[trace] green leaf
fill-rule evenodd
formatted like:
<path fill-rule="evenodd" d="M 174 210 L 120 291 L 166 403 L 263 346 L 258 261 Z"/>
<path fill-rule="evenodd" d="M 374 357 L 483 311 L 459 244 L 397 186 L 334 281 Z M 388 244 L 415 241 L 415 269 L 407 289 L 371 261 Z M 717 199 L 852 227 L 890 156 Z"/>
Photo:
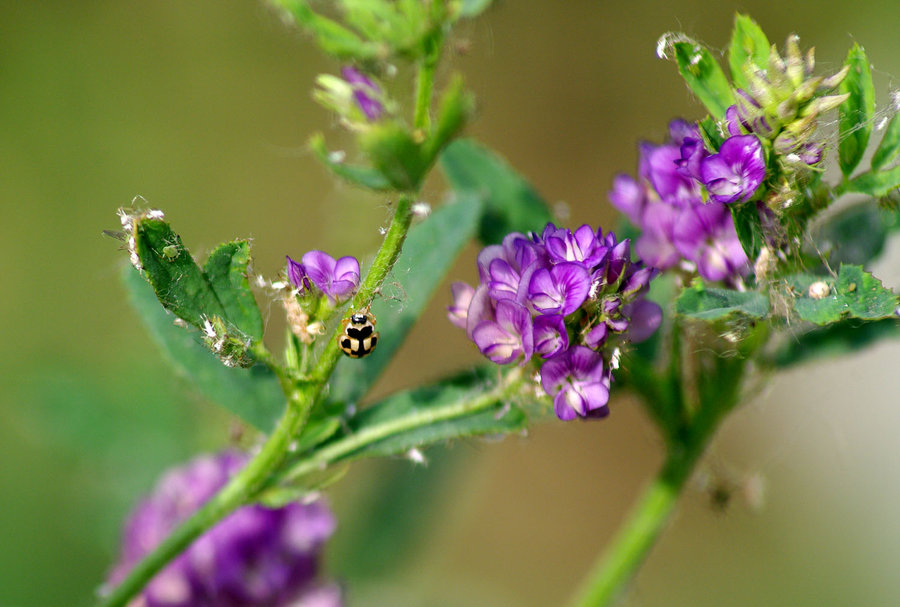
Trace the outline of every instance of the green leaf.
<path fill-rule="evenodd" d="M 205 398 L 224 407 L 242 419 L 264 432 L 271 431 L 284 409 L 285 403 L 283 394 L 276 377 L 266 366 L 258 365 L 248 368 L 228 368 L 202 343 L 197 332 L 174 326 L 175 317 L 160 306 L 154 291 L 144 278 L 129 265 L 122 276 L 132 303 L 151 335 L 165 353 L 178 372 L 188 378 Z"/>
<path fill-rule="evenodd" d="M 841 264 L 836 280 L 832 277 L 822 277 L 806 274 L 793 275 L 786 278 L 788 284 L 794 292 L 800 295 L 793 300 L 794 311 L 801 319 L 820 325 L 835 323 L 846 317 L 868 320 L 876 320 L 893 317 L 898 305 L 897 296 L 890 290 L 885 288 L 879 280 L 858 265 Z M 817 282 L 827 284 L 827 290 L 823 289 L 824 296 L 813 297 L 810 293 L 810 286 Z"/>
<path fill-rule="evenodd" d="M 354 59 L 358 61 L 376 60 L 381 52 L 380 46 L 364 40 L 351 30 L 328 18 L 321 16 L 313 11 L 306 0 L 270 0 L 273 4 L 286 10 L 296 21 L 300 27 L 308 31 L 314 35 L 318 46 L 326 53 L 341 59 Z"/>
<path fill-rule="evenodd" d="M 374 126 L 359 138 L 360 145 L 374 166 L 395 189 L 403 191 L 412 191 L 417 190 L 430 164 L 421 147 L 404 127 L 397 123 L 390 122 Z"/>
<path fill-rule="evenodd" d="M 861 350 L 885 339 L 900 339 L 900 320 L 893 318 L 870 322 L 863 322 L 854 319 L 838 322 L 797 335 L 793 334 L 788 335 L 774 352 L 768 357 L 768 361 L 776 367 L 783 368 L 821 358 L 839 356 Z"/>
<path fill-rule="evenodd" d="M 840 268 L 836 285 L 836 291 L 846 300 L 851 317 L 867 320 L 875 320 L 893 316 L 898 305 L 897 297 L 891 290 L 884 287 L 880 280 L 864 270 L 861 266 L 843 264 Z"/>
<path fill-rule="evenodd" d="M 440 207 L 425 221 L 411 230 L 393 270 L 393 278 L 387 282 L 399 282 L 400 305 L 385 298 L 377 298 L 371 307 L 378 320 L 377 327 L 381 336 L 376 350 L 369 356 L 363 359 L 342 358 L 331 380 L 329 398 L 334 401 L 355 402 L 365 394 L 390 361 L 412 327 L 424 310 L 434 291 L 443 280 L 462 248 L 474 237 L 483 206 L 479 198 L 468 193 Z"/>
<path fill-rule="evenodd" d="M 204 267 L 204 272 L 210 284 L 223 307 L 226 318 L 247 335 L 257 340 L 262 339 L 264 326 L 257 303 L 250 288 L 247 273 L 250 260 L 249 242 L 245 241 L 235 241 L 221 244 L 210 255 Z"/>
<path fill-rule="evenodd" d="M 840 85 L 840 93 L 850 95 L 839 108 L 839 164 L 844 175 L 849 176 L 863 157 L 872 128 L 872 119 L 874 112 L 874 87 L 868 59 L 863 48 L 855 43 L 848 53 L 845 63 L 851 69 Z"/>
<path fill-rule="evenodd" d="M 882 166 L 894 162 L 900 155 L 900 118 L 898 118 L 898 114 L 894 114 L 885 128 L 884 133 L 880 142 L 871 159 L 871 167 L 873 171 L 880 170 Z"/>
<path fill-rule="evenodd" d="M 724 119 L 727 108 L 734 103 L 732 89 L 723 71 L 710 52 L 700 44 L 685 38 L 672 43 L 672 47 L 679 70 L 689 87 L 714 117 L 719 120 Z"/>
<path fill-rule="evenodd" d="M 210 257 L 205 270 L 198 267 L 178 236 L 164 220 L 142 215 L 134 218 L 135 249 L 146 276 L 164 307 L 197 328 L 202 328 L 206 320 L 217 316 L 227 323 L 229 332 L 235 329 L 240 333 L 235 337 L 242 339 L 249 337 L 257 340 L 262 337 L 263 327 L 259 311 L 246 277 L 249 261 L 249 244 L 245 241 L 236 241 L 219 246 Z"/>
<path fill-rule="evenodd" d="M 764 294 L 753 291 L 738 291 L 716 288 L 707 288 L 701 280 L 695 280 L 690 287 L 686 288 L 676 300 L 675 307 L 677 313 L 687 317 L 703 320 L 714 320 L 725 319 L 738 315 L 742 315 L 754 318 L 765 318 L 769 312 L 769 300 Z"/>
<path fill-rule="evenodd" d="M 743 249 L 751 263 L 758 257 L 762 248 L 765 244 L 765 238 L 756 202 L 747 202 L 743 203 L 736 203 L 728 205 L 732 215 L 736 231 Z"/>
<path fill-rule="evenodd" d="M 874 201 L 870 199 L 863 203 L 851 206 L 831 216 L 813 231 L 813 239 L 818 249 L 815 253 L 824 255 L 830 265 L 835 266 L 842 264 L 865 264 L 879 255 L 883 249 L 888 231 L 887 219 Z"/>
<path fill-rule="evenodd" d="M 749 89 L 749 83 L 745 74 L 746 69 L 755 69 L 766 70 L 769 62 L 770 44 L 761 28 L 753 19 L 746 15 L 736 14 L 729 52 L 729 64 L 732 81 L 736 88 Z"/>
<path fill-rule="evenodd" d="M 394 394 L 370 407 L 364 409 L 348 421 L 351 434 L 358 434 L 378 428 L 391 428 L 414 418 L 421 420 L 405 431 L 392 432 L 385 439 L 367 444 L 345 457 L 350 458 L 402 454 L 413 448 L 457 438 L 479 435 L 499 435 L 519 431 L 525 427 L 526 417 L 519 408 L 503 402 L 495 402 L 489 407 L 470 413 L 463 412 L 468 402 L 484 393 L 486 381 L 483 373 L 476 373 L 442 383 Z"/>
<path fill-rule="evenodd" d="M 463 128 L 473 112 L 475 104 L 473 96 L 464 90 L 462 79 L 457 75 L 447 87 L 441 101 L 437 116 L 435 128 L 425 145 L 425 153 L 430 167 L 437 156 Z"/>
<path fill-rule="evenodd" d="M 722 131 L 719 123 L 710 116 L 707 116 L 697 123 L 700 130 L 701 137 L 703 138 L 704 142 L 708 149 L 719 150 L 726 137 Z"/>
<path fill-rule="evenodd" d="M 473 141 L 464 139 L 455 141 L 447 147 L 441 157 L 441 165 L 453 190 L 458 193 L 469 193 L 484 198 L 485 208 L 479 231 L 479 239 L 485 244 L 499 243 L 510 232 L 540 231 L 553 218 L 546 203 L 528 182 L 527 182 L 506 163 L 491 151 Z"/>
<path fill-rule="evenodd" d="M 473 18 L 479 15 L 491 5 L 492 0 L 457 0 L 457 4 L 459 5 L 458 12 L 459 17 L 468 18 Z"/>
<path fill-rule="evenodd" d="M 877 172 L 868 171 L 859 175 L 850 181 L 844 190 L 846 192 L 856 192 L 866 194 L 875 197 L 883 197 L 900 188 L 900 164 L 890 169 Z"/>
<path fill-rule="evenodd" d="M 324 165 L 334 174 L 352 184 L 375 191 L 384 191 L 391 190 L 392 186 L 382 173 L 373 168 L 364 166 L 347 164 L 342 161 L 335 160 L 326 148 L 324 138 L 320 132 L 310 137 L 309 144 L 310 148 Z"/>

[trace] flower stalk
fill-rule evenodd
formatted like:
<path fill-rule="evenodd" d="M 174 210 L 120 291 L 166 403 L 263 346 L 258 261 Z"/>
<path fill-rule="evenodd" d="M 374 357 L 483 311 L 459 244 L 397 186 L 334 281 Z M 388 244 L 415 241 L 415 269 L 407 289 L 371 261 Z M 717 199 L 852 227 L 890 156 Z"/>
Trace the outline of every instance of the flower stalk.
<path fill-rule="evenodd" d="M 272 474 L 283 463 L 292 443 L 302 430 L 312 410 L 318 402 L 340 356 L 336 335 L 341 331 L 339 324 L 309 374 L 302 377 L 293 376 L 274 361 L 268 351 L 261 347 L 255 353 L 260 361 L 274 369 L 287 399 L 286 409 L 273 431 L 258 452 L 238 474 L 217 494 L 182 524 L 133 568 L 118 586 L 102 598 L 101 607 L 123 607 L 143 589 L 150 580 L 194 541 L 239 507 L 254 500 Z M 413 219 L 412 206 L 415 197 L 405 193 L 400 195 L 390 226 L 370 268 L 352 300 L 350 311 L 361 309 L 370 303 L 398 258 Z M 437 58 L 436 50 L 433 63 L 426 61 L 420 69 L 431 73 L 420 77 L 416 100 L 416 115 L 423 106 L 426 114 L 432 96 L 433 75 Z"/>

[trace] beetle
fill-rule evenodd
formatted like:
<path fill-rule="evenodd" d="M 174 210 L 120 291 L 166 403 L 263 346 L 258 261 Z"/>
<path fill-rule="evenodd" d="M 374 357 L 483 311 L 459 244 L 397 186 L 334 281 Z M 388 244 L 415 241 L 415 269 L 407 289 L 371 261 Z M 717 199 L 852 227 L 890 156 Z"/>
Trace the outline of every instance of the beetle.
<path fill-rule="evenodd" d="M 338 344 L 345 355 L 354 358 L 362 358 L 369 354 L 375 349 L 379 335 L 374 329 L 376 319 L 374 315 L 367 311 L 365 312 L 352 314 L 349 318 L 342 320 L 343 330 L 338 339 Z"/>

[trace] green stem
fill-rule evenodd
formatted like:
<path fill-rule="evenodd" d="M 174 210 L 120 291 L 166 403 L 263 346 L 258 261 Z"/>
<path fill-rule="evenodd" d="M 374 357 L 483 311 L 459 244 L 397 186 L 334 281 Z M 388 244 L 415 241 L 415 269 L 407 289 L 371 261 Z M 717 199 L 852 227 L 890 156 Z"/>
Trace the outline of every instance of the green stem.
<path fill-rule="evenodd" d="M 598 607 L 608 605 L 615 599 L 643 562 L 664 528 L 684 487 L 715 428 L 710 426 L 707 433 L 694 434 L 687 446 L 671 448 L 657 477 L 645 491 L 633 509 L 626 522 L 613 539 L 602 556 L 596 561 L 570 607 Z"/>
<path fill-rule="evenodd" d="M 310 375 L 311 380 L 298 385 L 271 359 L 271 355 L 264 349 L 253 350 L 258 359 L 275 370 L 288 400 L 287 409 L 261 450 L 220 492 L 179 527 L 132 570 L 125 579 L 102 603 L 102 607 L 122 607 L 146 585 L 150 579 L 197 538 L 223 518 L 252 499 L 277 467 L 282 463 L 291 443 L 303 427 L 310 411 L 318 400 L 339 356 L 336 334 L 327 345 Z M 352 309 L 358 309 L 367 305 L 391 269 L 399 254 L 412 220 L 410 198 L 403 196 L 399 201 L 391 225 L 372 266 L 353 301 Z"/>
<path fill-rule="evenodd" d="M 131 570 L 126 578 L 104 599 L 103 607 L 123 607 L 168 563 L 208 529 L 254 496 L 271 471 L 281 463 L 291 442 L 305 421 L 312 399 L 311 386 L 292 392 L 285 413 L 260 451 L 225 487 L 188 519 Z"/>
<path fill-rule="evenodd" d="M 412 221 L 412 197 L 403 194 L 399 199 L 391 224 L 380 248 L 365 278 L 361 284 L 346 313 L 347 319 L 352 314 L 368 307 L 399 256 Z M 330 376 L 342 353 L 337 344 L 338 338 L 343 331 L 343 325 L 339 324 L 335 329 L 310 376 L 314 381 L 324 384 Z"/>
<path fill-rule="evenodd" d="M 427 134 L 430 130 L 431 126 L 430 110 L 434 86 L 434 78 L 439 59 L 443 41 L 443 37 L 437 32 L 427 40 L 428 48 L 419 68 L 417 76 L 417 87 L 414 118 L 414 127 Z"/>
<path fill-rule="evenodd" d="M 101 603 L 101 607 L 123 607 L 162 569 L 197 538 L 226 516 L 255 497 L 276 468 L 283 462 L 291 443 L 303 428 L 310 412 L 318 402 L 340 356 L 337 338 L 343 327 L 338 326 L 307 378 L 301 379 L 292 376 L 276 363 L 269 352 L 261 345 L 253 350 L 258 360 L 275 371 L 287 399 L 286 411 L 257 455 L 218 493 L 179 527 L 131 570 L 124 580 Z M 390 226 L 372 265 L 351 303 L 350 312 L 361 309 L 369 305 L 398 258 L 412 221 L 412 196 L 400 195 Z M 416 125 L 426 129 L 429 125 L 428 110 L 430 106 L 434 77 L 441 41 L 439 37 L 420 68 L 416 104 Z"/>
<path fill-rule="evenodd" d="M 520 389 L 523 379 L 522 371 L 517 368 L 507 374 L 495 388 L 475 398 L 456 401 L 442 406 L 434 407 L 369 427 L 359 432 L 353 433 L 318 450 L 308 458 L 300 461 L 289 468 L 279 481 L 288 483 L 310 472 L 323 469 L 368 446 L 395 435 L 439 422 L 463 417 L 488 408 L 511 397 Z"/>
<path fill-rule="evenodd" d="M 710 373 L 698 372 L 700 383 L 698 391 L 699 404 L 694 413 L 668 445 L 666 459 L 655 480 L 644 492 L 623 526 L 594 565 L 570 607 L 602 607 L 612 603 L 646 558 L 665 526 L 688 479 L 722 420 L 739 400 L 742 381 L 746 367 L 746 359 L 729 358 L 713 353 L 711 360 L 701 361 L 714 370 Z M 673 382 L 672 388 L 677 388 L 680 382 Z"/>

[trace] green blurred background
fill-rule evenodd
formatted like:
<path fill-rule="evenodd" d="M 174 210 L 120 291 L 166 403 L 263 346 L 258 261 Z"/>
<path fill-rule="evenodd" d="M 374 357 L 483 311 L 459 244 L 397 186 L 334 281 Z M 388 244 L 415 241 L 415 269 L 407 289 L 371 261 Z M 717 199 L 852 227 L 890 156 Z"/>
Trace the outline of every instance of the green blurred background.
<path fill-rule="evenodd" d="M 169 368 L 129 307 L 118 276 L 126 255 L 100 230 L 117 227 L 116 209 L 139 195 L 163 210 L 198 254 L 231 237 L 253 237 L 257 271 L 271 277 L 281 270 L 285 254 L 299 255 L 313 248 L 363 257 L 374 249 L 388 214 L 383 201 L 332 182 L 303 146 L 309 134 L 322 129 L 335 146 L 343 141 L 332 117 L 309 98 L 315 74 L 339 69 L 254 0 L 0 2 L 0 175 L 3 345 L 0 362 L 0 607 L 86 606 L 115 556 L 121 519 L 165 467 L 229 443 L 234 421 L 191 391 Z M 706 459 L 705 477 L 730 479 L 739 488 L 728 510 L 715 509 L 702 482 L 695 483 L 624 603 L 628 605 L 895 605 L 900 595 L 900 483 L 898 343 L 766 380 L 760 394 L 729 420 Z M 351 606 L 553 606 L 562 604 L 661 459 L 660 441 L 634 402 L 625 394 L 614 396 L 612 417 L 603 423 L 548 424 L 501 442 L 465 441 L 437 451 L 425 471 L 400 460 L 357 465 L 329 495 L 342 523 L 329 554 L 329 571 L 348 582 Z M 750 13 L 779 45 L 794 30 L 805 47 L 815 44 L 820 69 L 835 72 L 854 39 L 864 45 L 874 66 L 881 109 L 900 74 L 900 10 L 895 2 L 648 2 L 500 1 L 484 17 L 459 29 L 454 55 L 440 76 L 460 69 L 479 98 L 479 116 L 469 132 L 501 152 L 569 217 L 569 224 L 614 224 L 606 193 L 615 172 L 635 172 L 638 139 L 662 140 L 670 117 L 701 115 L 672 65 L 655 57 L 655 41 L 664 31 L 683 30 L 719 49 L 726 47 L 734 10 Z M 444 320 L 445 287 L 377 389 L 379 395 L 478 362 L 474 347 Z M 762 508 L 750 508 L 741 497 L 742 478 L 759 474 L 766 480 Z M 900 285 L 900 251 L 894 243 L 878 268 L 888 284 Z M 474 246 L 453 271 L 453 279 L 474 280 Z M 437 179 L 425 193 L 433 204 L 443 196 Z"/>

